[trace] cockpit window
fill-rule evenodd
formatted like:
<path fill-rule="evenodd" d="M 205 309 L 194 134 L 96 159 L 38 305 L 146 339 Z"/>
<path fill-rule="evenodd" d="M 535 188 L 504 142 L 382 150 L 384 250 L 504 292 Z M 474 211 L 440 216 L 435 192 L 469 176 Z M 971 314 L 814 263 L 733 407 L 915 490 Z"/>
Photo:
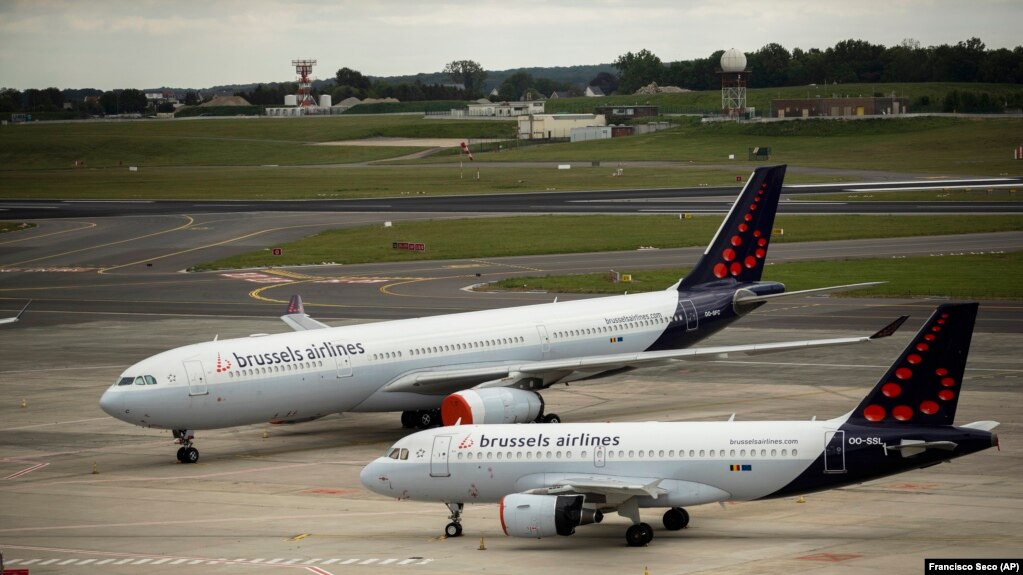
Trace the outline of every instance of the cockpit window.
<path fill-rule="evenodd" d="M 146 384 L 144 376 L 137 376 L 135 379 L 134 384 L 137 385 L 144 385 Z"/>
<path fill-rule="evenodd" d="M 118 386 L 131 385 L 134 381 L 135 377 L 121 377 L 117 383 Z"/>
<path fill-rule="evenodd" d="M 387 457 L 391 459 L 398 460 L 407 460 L 409 455 L 409 450 L 406 448 L 392 448 Z"/>
<path fill-rule="evenodd" d="M 154 385 L 157 383 L 156 378 L 150 375 L 146 375 L 142 377 L 144 377 L 147 385 Z"/>

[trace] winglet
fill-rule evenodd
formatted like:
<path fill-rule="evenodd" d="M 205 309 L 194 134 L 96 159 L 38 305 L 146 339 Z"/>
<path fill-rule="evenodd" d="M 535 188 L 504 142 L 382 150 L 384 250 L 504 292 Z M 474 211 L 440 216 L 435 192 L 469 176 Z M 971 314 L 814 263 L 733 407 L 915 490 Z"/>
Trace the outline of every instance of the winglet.
<path fill-rule="evenodd" d="M 903 315 L 898 318 L 872 335 L 869 339 L 874 340 L 891 336 L 898 330 L 909 317 L 908 315 Z"/>
<path fill-rule="evenodd" d="M 297 294 L 291 296 L 286 313 L 280 318 L 295 331 L 299 331 L 328 328 L 327 325 L 313 319 L 305 314 L 301 296 Z"/>
<path fill-rule="evenodd" d="M 18 321 L 22 315 L 29 306 L 33 300 L 29 300 L 17 314 L 13 317 L 5 318 L 0 319 L 0 324 L 14 323 Z"/>

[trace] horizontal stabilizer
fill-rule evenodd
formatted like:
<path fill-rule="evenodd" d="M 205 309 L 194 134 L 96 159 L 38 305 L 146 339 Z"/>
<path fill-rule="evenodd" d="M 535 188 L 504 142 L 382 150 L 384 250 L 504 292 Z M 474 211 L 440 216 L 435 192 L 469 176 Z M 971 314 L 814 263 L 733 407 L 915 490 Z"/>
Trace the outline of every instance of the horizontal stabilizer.
<path fill-rule="evenodd" d="M 900 445 L 885 445 L 886 451 L 900 451 L 903 457 L 910 457 L 922 453 L 928 449 L 934 449 L 946 451 L 952 451 L 959 447 L 957 443 L 950 441 L 937 441 L 927 442 L 920 440 L 908 440 L 904 439 Z"/>
<path fill-rule="evenodd" d="M 1000 423 L 996 421 L 988 420 L 983 421 L 971 422 L 960 427 L 979 430 L 986 431 L 990 431 L 997 427 Z"/>
<path fill-rule="evenodd" d="M 759 295 L 747 290 L 738 290 L 734 299 L 735 304 L 744 304 L 769 301 L 774 299 L 795 296 L 817 294 L 864 289 L 887 283 L 882 281 L 880 282 L 868 282 L 803 290 L 763 295 Z"/>

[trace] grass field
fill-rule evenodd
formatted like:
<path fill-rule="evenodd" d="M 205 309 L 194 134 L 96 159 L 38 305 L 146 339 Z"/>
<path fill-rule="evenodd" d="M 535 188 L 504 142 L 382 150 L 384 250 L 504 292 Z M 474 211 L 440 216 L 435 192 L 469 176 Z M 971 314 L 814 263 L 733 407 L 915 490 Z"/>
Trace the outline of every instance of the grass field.
<path fill-rule="evenodd" d="M 666 248 L 706 245 L 721 223 L 720 216 L 704 216 L 682 221 L 675 216 L 522 216 L 500 218 L 450 219 L 422 222 L 395 223 L 391 228 L 379 226 L 330 230 L 290 244 L 269 246 L 262 250 L 204 264 L 195 269 L 213 269 L 333 263 L 346 264 L 377 262 L 497 257 L 501 256 L 633 250 L 643 246 Z M 785 231 L 772 241 L 785 242 L 932 235 L 938 231 L 945 234 L 1023 230 L 1023 216 L 1001 216 L 914 218 L 893 216 L 778 216 L 775 226 Z M 423 253 L 392 249 L 392 242 L 426 243 L 427 251 Z M 271 256 L 272 247 L 283 248 L 283 256 Z"/>
<path fill-rule="evenodd" d="M 844 168 L 926 173 L 934 175 L 1015 175 L 1021 172 L 1020 162 L 1012 159 L 1012 153 L 1023 132 L 1023 118 L 1002 118 L 995 120 L 943 118 L 790 121 L 755 124 L 720 123 L 702 124 L 681 118 L 677 128 L 646 135 L 570 144 L 549 144 L 476 155 L 478 160 L 491 162 L 532 161 L 639 161 L 662 160 L 700 163 L 727 162 L 730 154 L 744 161 L 750 147 L 771 147 L 771 162 L 826 168 Z"/>
<path fill-rule="evenodd" d="M 771 264 L 765 268 L 763 280 L 783 282 L 789 291 L 824 287 L 821 278 L 826 278 L 826 285 L 840 285 L 871 281 L 887 281 L 883 285 L 838 295 L 873 297 L 946 297 L 954 299 L 1023 299 L 1023 251 L 1004 254 L 974 254 L 888 259 L 877 258 Z M 661 290 L 671 285 L 690 270 L 684 268 L 633 272 L 631 283 L 612 283 L 608 274 L 510 278 L 491 285 L 490 290 L 541 291 L 568 293 L 622 294 Z"/>
<path fill-rule="evenodd" d="M 70 168 L 78 159 L 88 167 L 106 167 L 123 165 L 156 166 L 255 166 L 267 164 L 296 165 L 360 162 L 404 155 L 418 149 L 309 146 L 305 144 L 379 137 L 495 138 L 508 136 L 512 131 L 513 122 L 437 121 L 414 116 L 377 116 L 348 118 L 339 116 L 322 118 L 260 118 L 42 123 L 0 126 L 0 171 L 42 168 Z"/>
<path fill-rule="evenodd" d="M 317 146 L 309 144 L 374 137 L 437 137 L 469 140 L 506 137 L 515 128 L 512 121 L 427 120 L 417 116 L 341 116 L 320 118 L 260 118 L 44 123 L 0 126 L 0 195 L 7 198 L 150 199 L 342 198 L 561 190 L 641 188 L 734 184 L 735 175 L 746 175 L 756 163 L 746 161 L 746 149 L 755 145 L 772 148 L 771 162 L 804 167 L 912 172 L 936 176 L 1019 174 L 1023 163 L 1010 158 L 1023 130 L 1023 118 L 972 119 L 938 118 L 800 121 L 756 124 L 717 123 L 704 125 L 691 118 L 675 118 L 678 128 L 647 135 L 601 141 L 518 146 L 509 142 L 501 152 L 476 153 L 476 160 L 459 172 L 457 150 L 417 160 L 378 161 L 400 158 L 423 148 L 387 148 L 363 146 Z M 624 179 L 609 177 L 619 161 L 654 161 L 662 164 L 626 167 Z M 789 176 L 786 183 L 835 182 L 839 175 Z M 576 170 L 558 171 L 555 163 L 576 162 Z M 85 169 L 71 168 L 75 161 L 84 161 Z M 127 166 L 139 166 L 140 172 L 128 174 Z M 592 161 L 604 162 L 601 168 L 588 168 Z"/>

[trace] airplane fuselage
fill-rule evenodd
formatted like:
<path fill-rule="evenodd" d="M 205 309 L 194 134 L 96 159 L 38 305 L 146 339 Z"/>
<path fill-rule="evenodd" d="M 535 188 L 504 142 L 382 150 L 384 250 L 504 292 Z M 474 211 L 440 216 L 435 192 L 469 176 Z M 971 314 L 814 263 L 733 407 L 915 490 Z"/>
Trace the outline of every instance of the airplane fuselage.
<path fill-rule="evenodd" d="M 639 507 L 681 507 L 714 502 L 766 499 L 839 487 L 927 466 L 990 447 L 996 443 L 992 432 L 947 426 L 853 425 L 840 418 L 826 421 L 724 422 L 672 422 L 563 424 L 558 426 L 511 425 L 457 426 L 420 432 L 397 441 L 398 457 L 381 457 L 368 464 L 361 474 L 362 483 L 379 494 L 419 501 L 496 503 L 509 494 L 556 489 L 559 484 L 614 482 L 654 486 L 664 493 L 636 498 Z M 916 453 L 900 446 L 922 441 L 956 442 L 955 450 L 923 449 Z M 601 508 L 601 500 L 588 496 L 587 504 Z"/>
<path fill-rule="evenodd" d="M 737 289 L 752 289 L 759 293 L 779 293 L 785 288 L 777 283 L 740 284 L 725 281 L 687 292 L 672 290 L 439 316 L 206 342 L 169 350 L 131 366 L 101 398 L 101 407 L 113 416 L 141 426 L 174 429 L 209 429 L 272 421 L 301 421 L 339 412 L 397 411 L 438 408 L 447 393 L 467 387 L 433 388 L 428 393 L 388 390 L 388 385 L 432 370 L 457 368 L 468 369 L 608 354 L 684 348 L 713 334 L 740 317 L 732 303 Z M 558 381 L 548 376 L 546 381 L 534 382 L 537 390 Z"/>

